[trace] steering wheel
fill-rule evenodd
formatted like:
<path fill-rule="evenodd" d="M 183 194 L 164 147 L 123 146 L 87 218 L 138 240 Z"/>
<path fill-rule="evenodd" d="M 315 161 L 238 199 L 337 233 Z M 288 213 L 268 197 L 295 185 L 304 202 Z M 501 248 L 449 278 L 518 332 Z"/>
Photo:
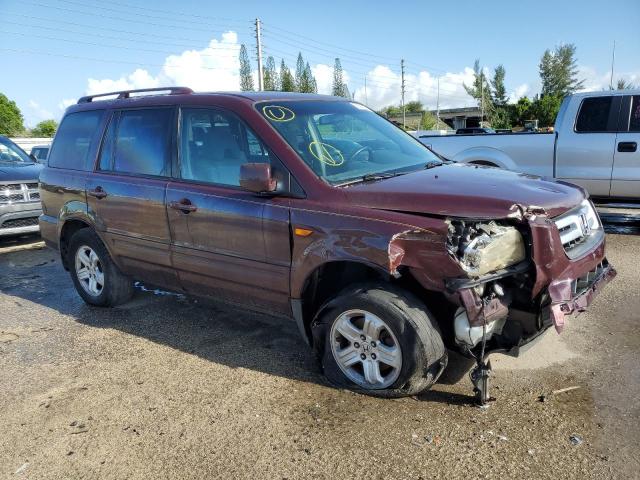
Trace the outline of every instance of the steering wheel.
<path fill-rule="evenodd" d="M 365 151 L 369 151 L 371 153 L 373 150 L 368 146 L 363 146 L 359 148 L 354 152 L 354 153 L 349 156 L 349 160 L 351 160 L 358 156 L 361 153 Z"/>

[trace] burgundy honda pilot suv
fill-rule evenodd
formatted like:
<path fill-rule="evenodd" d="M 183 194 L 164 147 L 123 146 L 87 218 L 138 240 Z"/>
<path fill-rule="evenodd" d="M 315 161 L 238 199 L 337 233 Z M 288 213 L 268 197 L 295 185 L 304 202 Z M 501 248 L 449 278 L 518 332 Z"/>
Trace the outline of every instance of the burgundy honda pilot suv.
<path fill-rule="evenodd" d="M 570 184 L 488 167 L 457 164 L 440 157 L 400 129 L 361 104 L 336 97 L 287 93 L 197 93 L 177 87 L 83 97 L 66 111 L 40 179 L 43 212 L 39 225 L 47 245 L 57 248 L 80 296 L 91 305 L 108 307 L 124 303 L 132 297 L 134 281 L 189 294 L 211 296 L 240 305 L 293 318 L 302 335 L 318 354 L 327 377 L 333 384 L 380 396 L 413 395 L 432 386 L 446 366 L 448 348 L 477 360 L 471 376 L 479 402 L 488 400 L 489 352 L 515 353 L 553 325 L 560 332 L 568 315 L 585 310 L 596 293 L 616 274 L 605 258 L 605 233 L 595 209 L 583 190 Z"/>

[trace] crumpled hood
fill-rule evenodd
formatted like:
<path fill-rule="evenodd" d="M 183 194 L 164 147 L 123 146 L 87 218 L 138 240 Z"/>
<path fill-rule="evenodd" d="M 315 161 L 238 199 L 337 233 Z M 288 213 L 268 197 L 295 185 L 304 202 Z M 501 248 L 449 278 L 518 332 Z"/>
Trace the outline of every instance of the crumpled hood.
<path fill-rule="evenodd" d="M 531 175 L 513 172 L 496 168 L 463 164 L 447 164 L 444 165 L 378 181 L 355 184 L 345 188 L 346 195 L 354 205 L 371 208 L 446 216 L 472 218 L 501 218 L 517 215 L 520 209 L 535 207 L 544 209 L 549 216 L 554 217 L 576 206 L 586 197 L 580 187 Z"/>
<path fill-rule="evenodd" d="M 33 163 L 11 162 L 12 163 L 6 162 L 7 163 L 0 162 L 0 182 L 4 183 L 7 182 L 16 182 L 32 180 L 38 180 L 39 174 L 43 167 L 42 165 Z"/>

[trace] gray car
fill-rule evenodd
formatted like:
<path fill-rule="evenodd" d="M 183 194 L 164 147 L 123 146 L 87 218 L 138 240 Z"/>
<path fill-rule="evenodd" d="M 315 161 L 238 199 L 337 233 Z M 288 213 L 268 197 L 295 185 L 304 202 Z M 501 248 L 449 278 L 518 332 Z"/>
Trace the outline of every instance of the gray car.
<path fill-rule="evenodd" d="M 35 232 L 39 232 L 38 217 L 42 213 L 38 186 L 38 178 L 42 166 L 36 163 L 19 147 L 6 137 L 0 136 L 0 237 Z"/>

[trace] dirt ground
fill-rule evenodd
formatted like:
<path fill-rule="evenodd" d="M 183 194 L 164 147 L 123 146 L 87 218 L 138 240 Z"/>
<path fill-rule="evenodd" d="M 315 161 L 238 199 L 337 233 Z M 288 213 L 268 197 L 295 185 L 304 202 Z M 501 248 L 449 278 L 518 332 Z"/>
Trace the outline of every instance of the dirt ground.
<path fill-rule="evenodd" d="M 452 358 L 445 379 L 422 397 L 396 400 L 377 399 L 334 389 L 325 383 L 311 354 L 292 322 L 181 296 L 140 290 L 131 304 L 110 311 L 86 306 L 76 293 L 55 252 L 45 249 L 37 237 L 0 241 L 0 477 L 37 479 L 102 478 L 158 479 L 163 478 L 425 478 L 640 478 L 640 367 L 640 337 L 637 330 L 640 317 L 640 236 L 608 235 L 608 254 L 619 275 L 599 297 L 588 313 L 570 320 L 562 336 L 550 330 L 542 340 L 518 359 L 493 355 L 495 403 L 485 410 L 472 405 L 464 361 Z M 579 388 L 553 395 L 554 390 L 574 386 Z"/>

